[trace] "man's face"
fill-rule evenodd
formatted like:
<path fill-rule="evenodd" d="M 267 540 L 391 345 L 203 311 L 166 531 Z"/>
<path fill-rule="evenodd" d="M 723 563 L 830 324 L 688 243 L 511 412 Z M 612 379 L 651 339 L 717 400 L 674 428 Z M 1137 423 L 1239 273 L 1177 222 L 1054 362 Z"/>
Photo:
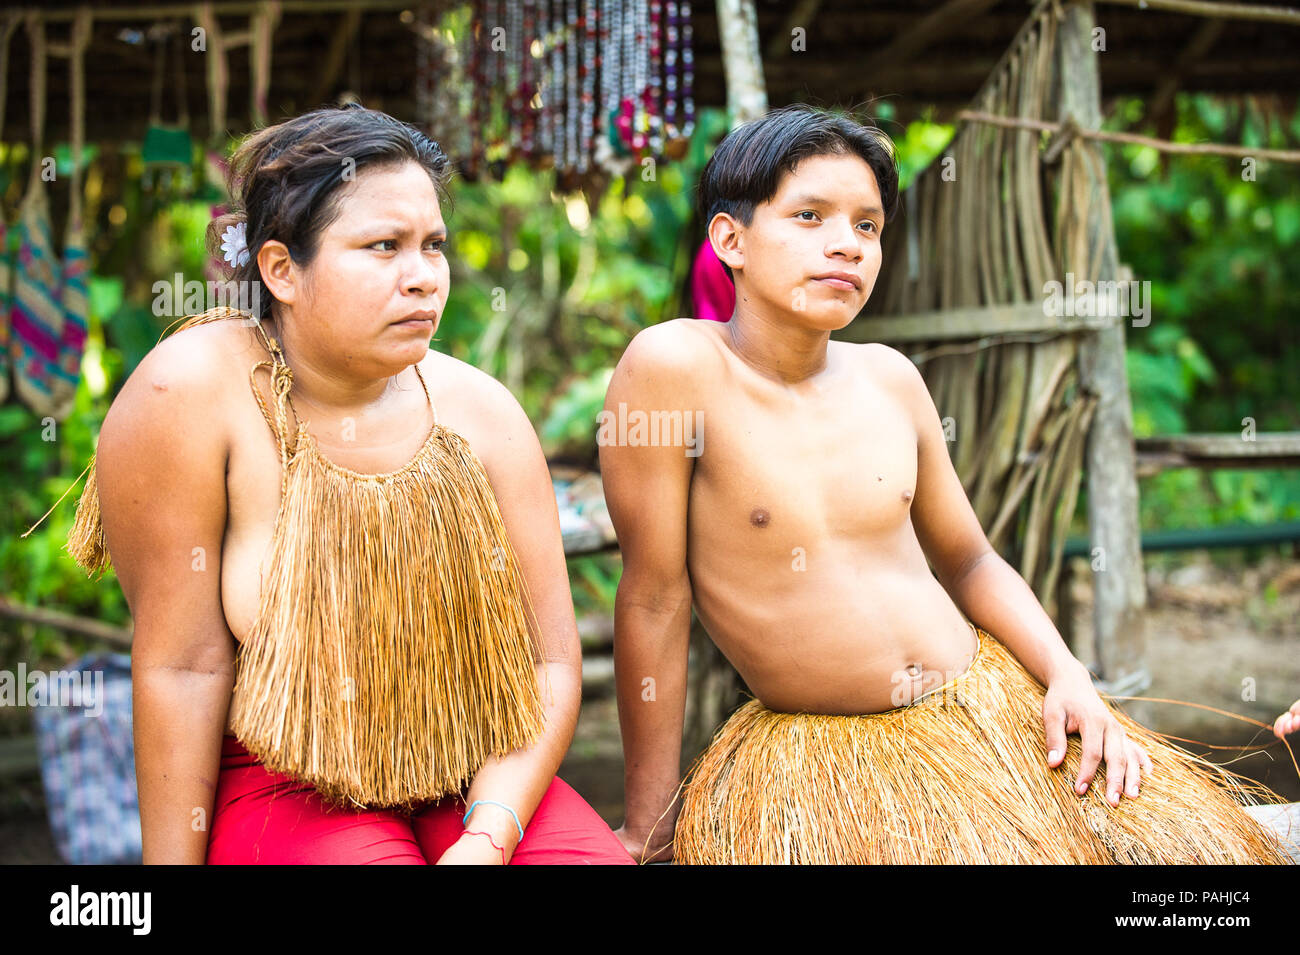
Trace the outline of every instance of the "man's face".
<path fill-rule="evenodd" d="M 295 306 L 294 315 L 304 333 L 362 373 L 388 377 L 425 356 L 445 305 L 449 286 L 449 267 L 443 249 L 446 233 L 435 188 L 427 173 L 413 162 L 397 168 L 364 168 L 340 199 L 340 214 L 322 233 L 318 252 L 308 271 L 304 307 Z M 429 321 L 417 324 L 395 324 L 416 311 L 429 311 Z"/>
<path fill-rule="evenodd" d="M 741 268 L 737 273 L 737 290 L 758 310 L 781 313 L 813 329 L 834 330 L 847 326 L 866 303 L 881 267 L 880 235 L 884 225 L 883 205 L 875 175 L 864 159 L 852 154 L 830 154 L 808 158 L 783 177 L 771 200 L 756 207 L 750 226 L 737 225 Z"/>

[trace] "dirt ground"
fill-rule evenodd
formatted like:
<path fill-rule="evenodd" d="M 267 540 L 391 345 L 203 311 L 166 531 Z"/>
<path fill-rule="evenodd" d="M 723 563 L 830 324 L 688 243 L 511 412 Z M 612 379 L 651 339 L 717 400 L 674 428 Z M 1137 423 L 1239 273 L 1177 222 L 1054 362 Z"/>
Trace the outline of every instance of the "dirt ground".
<path fill-rule="evenodd" d="M 1201 704 L 1267 724 L 1300 696 L 1300 559 L 1269 556 L 1241 569 L 1222 555 L 1194 552 L 1148 557 L 1147 661 L 1153 684 L 1140 695 Z M 1158 732 L 1191 741 L 1180 745 L 1267 785 L 1292 801 L 1300 801 L 1300 777 L 1285 746 L 1268 730 L 1241 719 L 1174 703 L 1120 703 L 1132 717 Z M 615 705 L 607 660 L 588 659 L 592 674 L 573 743 L 559 773 L 614 827 L 622 822 L 622 753 Z M 0 864 L 59 862 L 48 832 L 39 778 L 0 785 Z M 1076 560 L 1074 590 L 1077 606 L 1075 633 L 1091 634 L 1091 590 L 1086 564 Z M 1073 650 L 1084 663 L 1093 662 L 1089 640 L 1082 640 Z M 1300 734 L 1290 737 L 1291 749 L 1300 750 Z"/>

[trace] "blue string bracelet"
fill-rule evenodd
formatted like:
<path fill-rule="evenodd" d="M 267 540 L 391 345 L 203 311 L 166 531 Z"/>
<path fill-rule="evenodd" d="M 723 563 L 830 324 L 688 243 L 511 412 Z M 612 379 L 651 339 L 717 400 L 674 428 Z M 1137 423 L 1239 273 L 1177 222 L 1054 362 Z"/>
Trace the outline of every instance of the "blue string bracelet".
<path fill-rule="evenodd" d="M 524 835 L 524 831 L 517 814 L 514 809 L 504 803 L 493 800 L 475 800 L 470 806 L 462 821 L 463 826 L 468 825 L 470 817 L 478 805 L 485 804 L 498 806 L 510 813 L 518 829 L 520 840 L 521 842 Z"/>

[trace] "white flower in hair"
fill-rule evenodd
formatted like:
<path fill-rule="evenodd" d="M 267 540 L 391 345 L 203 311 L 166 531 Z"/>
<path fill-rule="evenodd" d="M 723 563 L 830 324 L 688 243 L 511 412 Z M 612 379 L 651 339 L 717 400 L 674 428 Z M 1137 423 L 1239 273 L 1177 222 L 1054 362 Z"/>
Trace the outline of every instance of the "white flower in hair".
<path fill-rule="evenodd" d="M 246 223 L 240 222 L 234 225 L 228 226 L 222 236 L 221 247 L 224 259 L 233 267 L 241 267 L 249 261 L 249 254 L 246 241 Z"/>

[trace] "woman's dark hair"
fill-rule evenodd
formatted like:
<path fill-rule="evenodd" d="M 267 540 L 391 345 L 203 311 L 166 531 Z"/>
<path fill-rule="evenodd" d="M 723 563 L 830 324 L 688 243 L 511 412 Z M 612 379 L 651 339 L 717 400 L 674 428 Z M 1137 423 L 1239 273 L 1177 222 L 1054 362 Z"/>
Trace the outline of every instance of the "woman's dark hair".
<path fill-rule="evenodd" d="M 864 126 L 845 114 L 803 104 L 797 104 L 772 111 L 761 118 L 733 129 L 718 145 L 702 172 L 698 188 L 698 205 L 706 226 L 719 213 L 727 213 L 748 227 L 756 207 L 776 195 L 782 177 L 806 159 L 829 154 L 856 154 L 872 169 L 878 183 L 886 223 L 895 215 L 898 202 L 898 172 L 894 144 L 887 134 L 873 126 Z"/>
<path fill-rule="evenodd" d="M 256 256 L 264 242 L 273 239 L 285 243 L 296 265 L 308 266 L 318 251 L 321 234 L 340 213 L 340 185 L 353 180 L 364 167 L 391 167 L 414 161 L 426 170 L 440 198 L 445 198 L 451 163 L 438 144 L 413 126 L 380 111 L 368 109 L 354 102 L 342 106 L 318 109 L 251 133 L 240 143 L 231 159 L 226 181 L 232 200 L 232 211 L 211 221 L 206 232 L 209 252 L 220 259 L 222 235 L 229 226 L 246 223 L 247 263 L 233 267 L 231 278 L 251 291 L 257 318 L 270 317 L 272 297 L 262 284 Z"/>

